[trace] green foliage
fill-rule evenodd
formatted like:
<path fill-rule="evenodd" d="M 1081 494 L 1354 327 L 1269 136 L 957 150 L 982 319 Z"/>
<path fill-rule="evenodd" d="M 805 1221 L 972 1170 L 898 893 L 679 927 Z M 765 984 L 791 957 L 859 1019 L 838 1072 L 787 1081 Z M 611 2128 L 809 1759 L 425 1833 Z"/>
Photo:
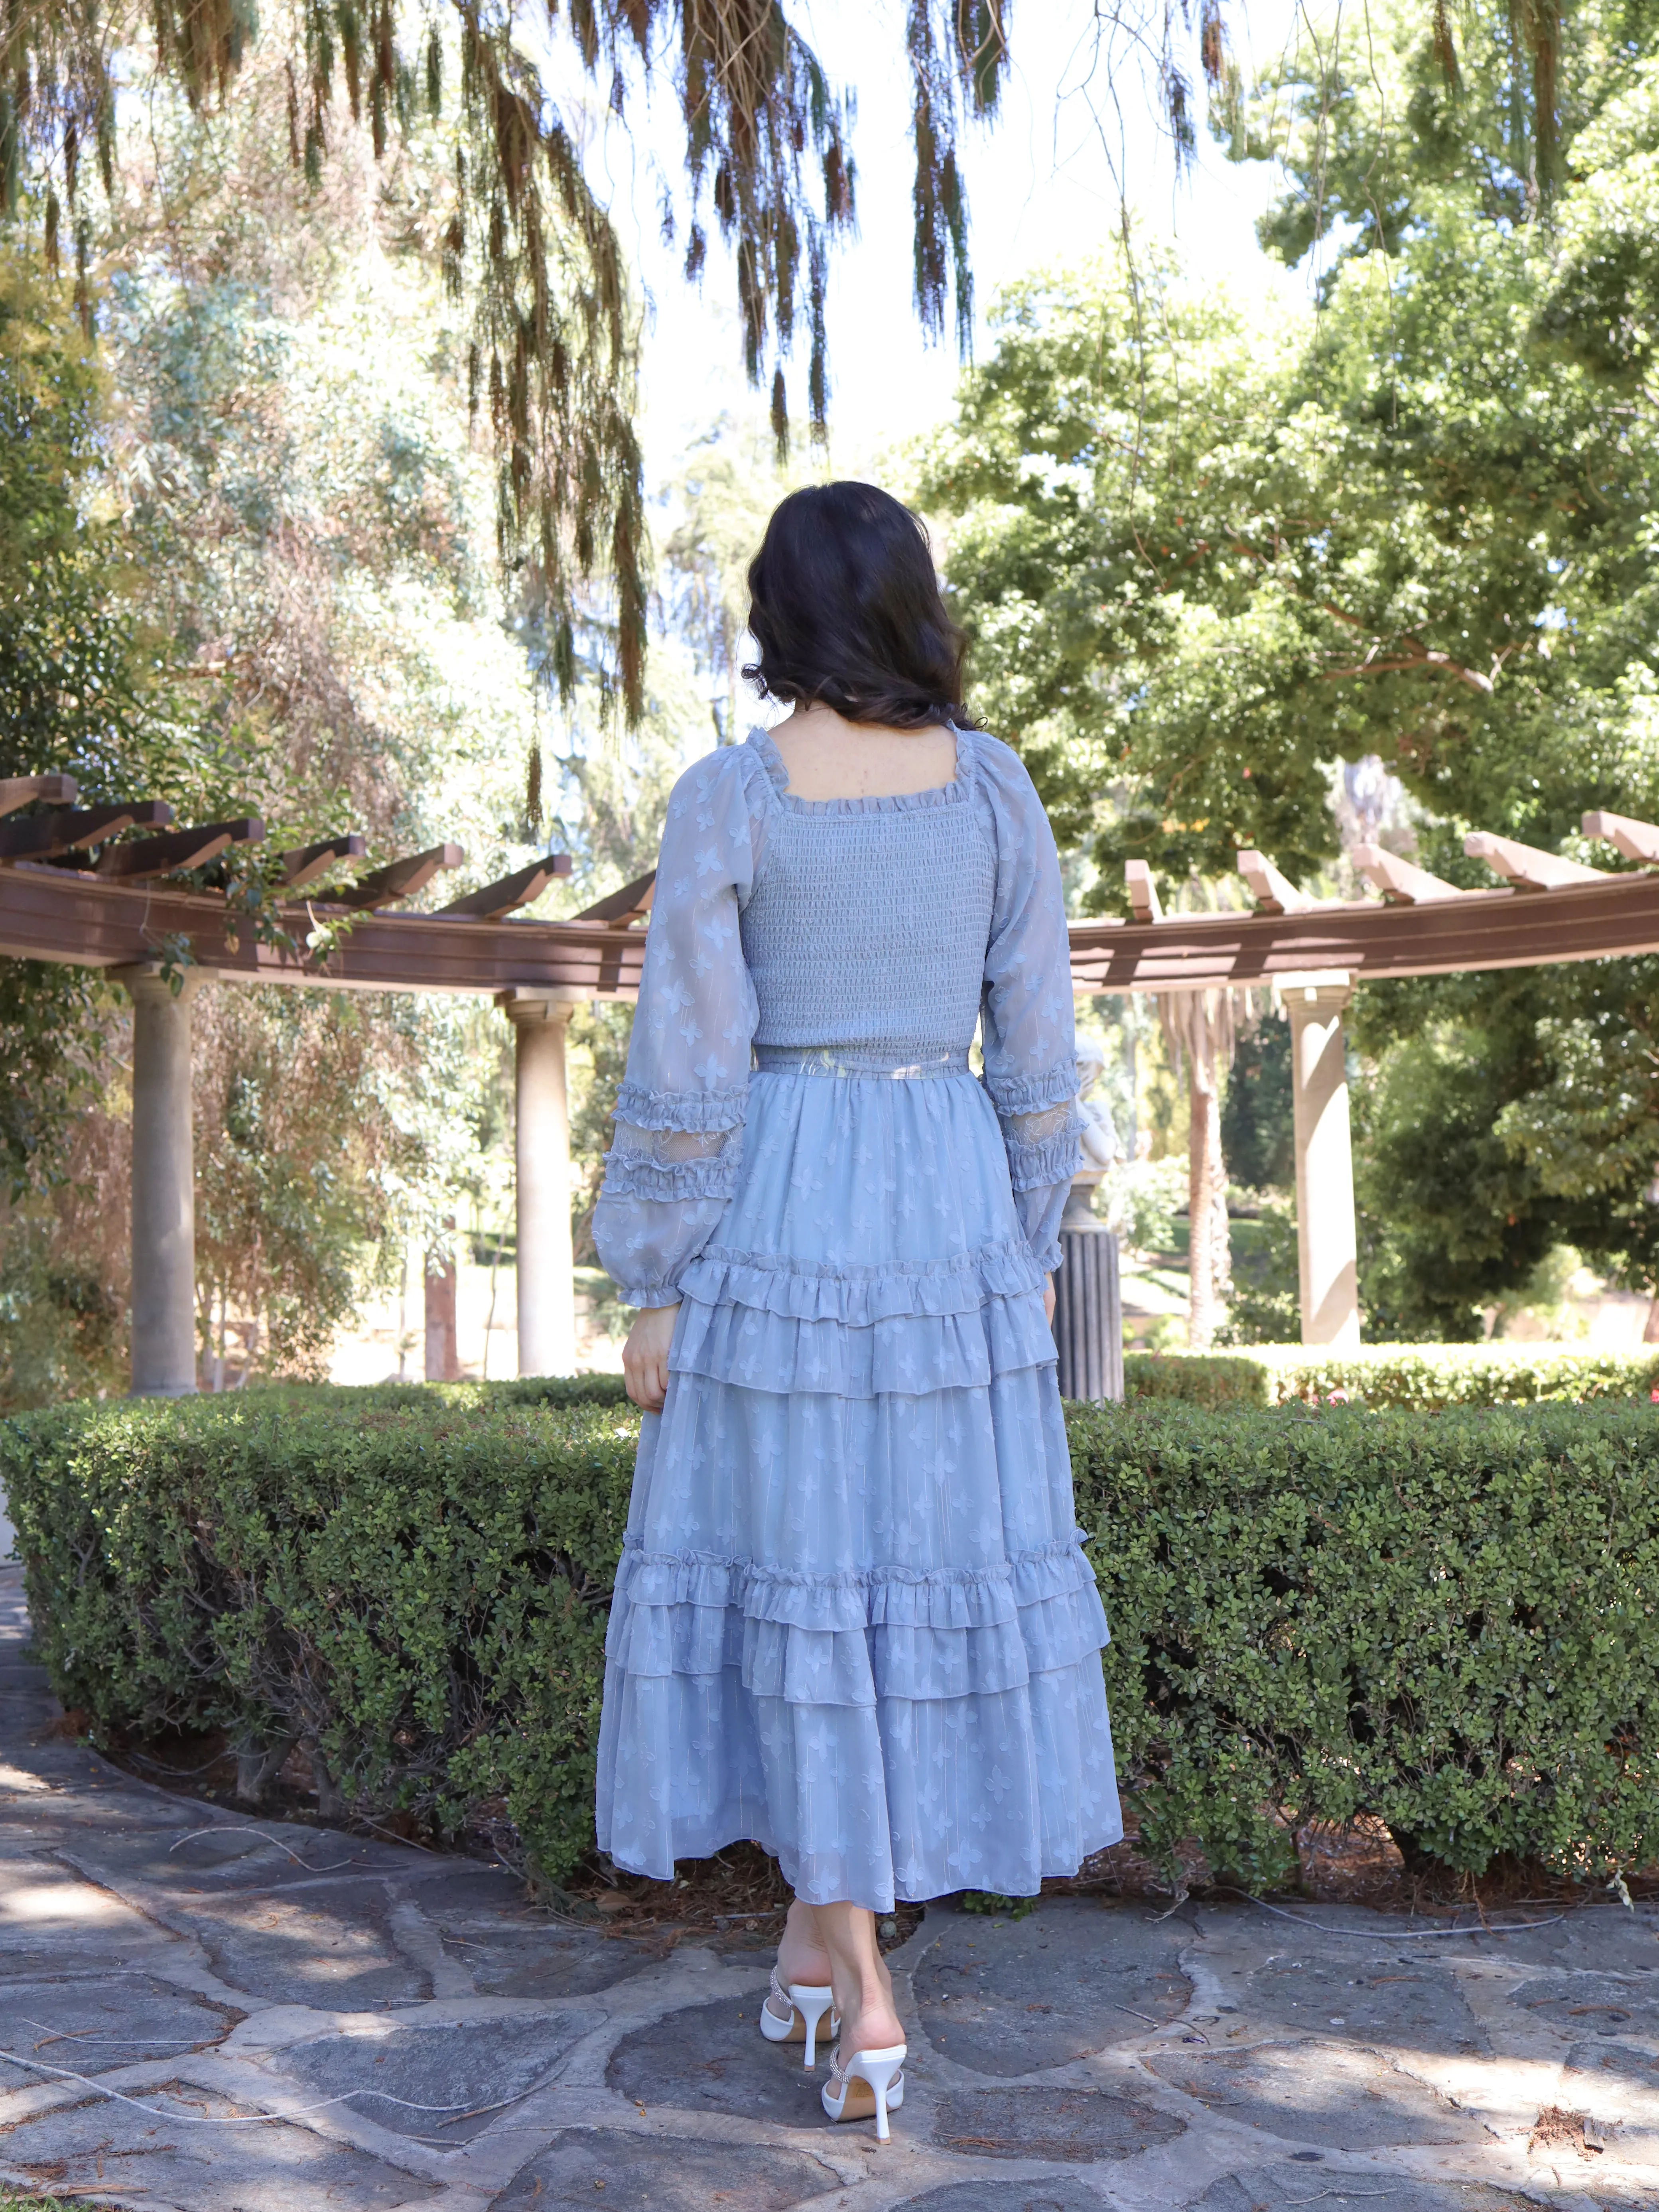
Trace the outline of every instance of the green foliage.
<path fill-rule="evenodd" d="M 578 1263 L 596 1260 L 591 1224 L 604 1174 L 604 1159 L 611 1140 L 611 1125 L 617 1095 L 625 1074 L 634 1008 L 629 1004 L 599 1002 L 578 1010 L 572 1018 L 568 1041 L 574 1050 L 586 1049 L 590 1072 L 570 1115 L 571 1159 L 581 1176 L 580 1193 L 574 1204 L 573 1244 Z"/>
<path fill-rule="evenodd" d="M 0 2212 L 60 2212 L 64 2199 L 60 2197 L 43 2197 L 32 2194 L 19 2195 L 0 2184 Z M 76 2200 L 86 2212 L 117 2212 L 113 2206 L 100 2207 L 91 2200 L 82 2197 Z"/>
<path fill-rule="evenodd" d="M 1651 1289 L 1659 1264 L 1659 1211 L 1648 1197 L 1659 1152 L 1659 1097 L 1652 1041 L 1659 1032 L 1659 962 L 1640 957 L 1368 987 L 1352 1009 L 1351 1036 L 1376 1072 L 1354 1094 L 1361 1292 L 1370 1335 L 1468 1341 L 1481 1334 L 1485 1307 L 1516 1299 L 1552 1247 L 1568 1243 L 1622 1282 Z"/>
<path fill-rule="evenodd" d="M 1159 1158 L 1121 1159 L 1108 1171 L 1097 1193 L 1096 1210 L 1106 1218 L 1127 1249 L 1142 1253 L 1167 1253 L 1175 1249 L 1178 1235 L 1184 1235 L 1184 1223 L 1178 1232 L 1176 1216 L 1188 1205 L 1189 1180 L 1187 1160 L 1172 1153 Z"/>
<path fill-rule="evenodd" d="M 1243 1344 L 1228 1354 L 1129 1354 L 1124 1358 L 1127 1397 L 1173 1400 L 1216 1411 L 1231 1405 L 1261 1407 L 1348 1402 L 1356 1406 L 1435 1411 L 1453 1406 L 1488 1407 L 1548 1401 L 1578 1403 L 1594 1400 L 1645 1401 L 1659 1389 L 1659 1349 L 1629 1352 L 1577 1351 L 1557 1346 L 1495 1342 L 1478 1344 L 1376 1344 L 1346 1352 L 1282 1343 Z"/>
<path fill-rule="evenodd" d="M 1505 1852 L 1582 1874 L 1649 1861 L 1659 1845 L 1659 1787 L 1652 1766 L 1659 1638 L 1652 1597 L 1659 1554 L 1659 1426 L 1645 1409 L 1583 1408 L 1474 1413 L 1203 1413 L 1164 1407 L 1073 1413 L 1070 1430 L 1082 1521 L 1098 1533 L 1095 1553 L 1114 1635 L 1105 1662 L 1121 1768 L 1138 1778 L 1144 1838 L 1164 1855 L 1196 1834 L 1212 1867 L 1255 1887 L 1289 1876 L 1295 1861 L 1283 1822 L 1380 1814 L 1406 1850 L 1477 1872 Z"/>
<path fill-rule="evenodd" d="M 1536 222 L 1547 199 L 1601 165 L 1594 119 L 1640 80 L 1656 26 L 1651 0 L 1580 0 L 1571 9 L 1535 8 L 1519 14 L 1491 0 L 1468 0 L 1456 9 L 1394 5 L 1295 34 L 1242 101 L 1231 149 L 1236 160 L 1277 159 L 1288 176 L 1285 193 L 1259 226 L 1263 246 L 1291 264 L 1320 242 L 1337 242 L 1331 260 L 1401 252 L 1414 228 L 1432 218 L 1432 194 L 1461 191 L 1488 222 L 1517 230 Z"/>
<path fill-rule="evenodd" d="M 0 1243 L 0 1413 L 120 1390 L 125 1384 L 124 1316 L 100 1274 L 57 1249 L 50 1218 L 38 1206 L 11 1212 Z"/>
<path fill-rule="evenodd" d="M 1239 1041 L 1232 1064 L 1227 1071 L 1220 1117 L 1222 1147 L 1231 1180 L 1253 1189 L 1291 1188 L 1295 1179 L 1291 1025 L 1288 1020 L 1263 1019 Z"/>
<path fill-rule="evenodd" d="M 1146 1400 L 1172 1401 L 1216 1412 L 1231 1407 L 1261 1407 L 1270 1402 L 1266 1373 L 1259 1361 L 1219 1354 L 1186 1355 L 1159 1352 L 1125 1352 L 1123 1364 L 1126 1399 L 1130 1401 Z"/>
<path fill-rule="evenodd" d="M 1462 850 L 1471 826 L 1623 866 L 1579 832 L 1586 809 L 1659 817 L 1659 592 L 1651 520 L 1659 443 L 1649 360 L 1659 339 L 1659 16 L 1597 3 L 1555 22 L 1553 90 L 1516 82 L 1513 17 L 1480 5 L 1453 18 L 1395 3 L 1319 37 L 1303 33 L 1241 109 L 1235 151 L 1285 161 L 1291 189 L 1263 236 L 1288 261 L 1324 240 L 1318 313 L 1273 329 L 1226 293 L 1200 293 L 1157 256 L 1123 250 L 1027 280 L 1002 301 L 995 353 L 965 381 L 957 420 L 928 454 L 924 495 L 953 516 L 948 571 L 975 631 L 976 703 L 1021 742 L 1064 836 L 1091 840 L 1097 905 L 1116 905 L 1125 857 L 1146 857 L 1173 890 L 1232 873 L 1238 848 L 1253 844 L 1314 890 L 1336 890 L 1337 820 L 1327 797 L 1338 766 L 1371 756 L 1401 781 L 1417 813 L 1421 860 L 1460 885 L 1492 881 Z M 1352 1014 L 1371 1095 L 1356 1098 L 1362 1295 L 1372 1334 L 1466 1340 L 1564 1243 L 1628 1285 L 1659 1281 L 1659 1210 L 1647 1198 L 1659 1146 L 1654 964 L 1625 961 L 1365 988 Z"/>
<path fill-rule="evenodd" d="M 1000 306 L 995 354 L 964 383 L 957 424 L 934 441 L 923 494 L 954 515 L 947 569 L 975 634 L 975 705 L 1019 738 L 1065 837 L 1092 832 L 1103 901 L 1117 906 L 1125 856 L 1146 856 L 1167 883 L 1231 872 L 1240 846 L 1267 850 L 1293 878 L 1315 876 L 1337 848 L 1328 784 L 1334 763 L 1376 753 L 1424 806 L 1542 843 L 1556 842 L 1591 805 L 1653 811 L 1659 771 L 1630 727 L 1654 672 L 1647 513 L 1656 456 L 1652 423 L 1587 370 L 1528 335 L 1552 270 L 1540 240 L 1500 232 L 1453 193 L 1436 201 L 1390 272 L 1364 260 L 1345 265 L 1316 327 L 1287 319 L 1269 341 L 1226 296 L 1194 295 L 1168 267 L 1115 254 L 1014 287 Z"/>
<path fill-rule="evenodd" d="M 269 1405 L 339 1408 L 349 1416 L 353 1410 L 396 1407 L 411 1410 L 439 1405 L 460 1411 L 513 1407 L 540 1407 L 561 1409 L 586 1407 L 624 1407 L 629 1404 L 623 1376 L 598 1371 L 572 1377 L 527 1376 L 487 1382 L 424 1383 L 393 1382 L 360 1386 L 283 1383 L 260 1386 L 243 1395 L 245 1402 Z"/>
<path fill-rule="evenodd" d="M 116 599 L 117 567 L 108 525 L 83 513 L 96 456 L 100 383 L 91 352 L 58 294 L 16 252 L 0 243 L 0 777 L 72 766 L 97 791 L 112 744 L 131 731 L 133 717 L 130 629 Z M 82 972 L 0 958 L 0 1188 L 14 1206 L 62 1175 L 62 1146 L 93 1086 L 95 1054 L 87 1048 L 95 983 Z"/>
<path fill-rule="evenodd" d="M 97 363 L 55 285 L 41 278 L 25 257 L 0 239 L 0 775 L 24 774 L 72 763 L 96 769 L 134 719 L 130 626 L 115 600 L 112 536 L 108 520 L 85 513 L 88 486 L 95 471 L 101 392 Z"/>
<path fill-rule="evenodd" d="M 1017 1921 L 1026 1917 L 1036 1909 L 1036 1899 L 1028 1896 L 1014 1899 L 995 1893 L 967 1891 L 961 1893 L 959 1902 L 962 1910 L 970 1914 L 988 1917 L 999 1916 Z"/>
<path fill-rule="evenodd" d="M 1293 1200 L 1288 1193 L 1269 1191 L 1260 1194 L 1257 1217 L 1236 1219 L 1231 1224 L 1233 1278 L 1226 1322 L 1215 1340 L 1219 1346 L 1282 1344 L 1295 1339 L 1300 1326 L 1300 1278 L 1297 1235 Z"/>
<path fill-rule="evenodd" d="M 1105 1661 L 1122 1777 L 1135 1791 L 1146 1843 L 1168 1861 L 1194 1835 L 1216 1872 L 1259 1887 L 1294 1872 L 1285 1822 L 1379 1814 L 1409 1850 L 1464 1869 L 1513 1852 L 1581 1875 L 1644 1863 L 1659 1850 L 1659 1788 L 1651 1766 L 1659 1696 L 1659 1423 L 1647 1408 L 1597 1405 L 1419 1413 L 1252 1409 L 1239 1389 L 1212 1408 L 1165 1404 L 1066 1410 L 1079 1500 L 1114 1632 Z M 361 1811 L 410 1808 L 453 1831 L 483 1803 L 506 1804 L 532 1862 L 556 1881 L 588 1850 L 605 1612 L 624 1523 L 637 1425 L 608 1376 L 566 1384 L 246 1390 L 227 1399 L 81 1406 L 0 1425 L 0 1470 L 19 1530 L 40 1647 L 60 1695 L 103 1729 L 223 1725 L 248 1749 L 296 1738 Z M 1258 1378 L 1264 1362 L 1161 1362 Z"/>
<path fill-rule="evenodd" d="M 356 1804 L 407 1808 L 453 1829 L 480 1800 L 502 1800 L 535 1863 L 556 1878 L 588 1844 L 605 1604 L 622 1540 L 636 1425 L 599 1404 L 537 1405 L 489 1389 L 432 1394 L 252 1391 L 172 1405 L 135 1402 L 21 1416 L 4 1429 L 0 1461 L 25 1559 L 40 1644 L 63 1696 L 98 1725 L 225 1726 L 243 1746 L 295 1737 Z"/>

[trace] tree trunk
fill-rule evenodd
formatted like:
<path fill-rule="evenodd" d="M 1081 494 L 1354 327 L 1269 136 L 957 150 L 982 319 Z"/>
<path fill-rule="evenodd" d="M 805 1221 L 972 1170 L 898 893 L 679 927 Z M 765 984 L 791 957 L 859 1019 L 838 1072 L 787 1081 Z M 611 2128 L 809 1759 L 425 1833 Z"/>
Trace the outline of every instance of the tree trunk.
<path fill-rule="evenodd" d="M 457 1380 L 459 1373 L 457 1334 L 457 1265 L 453 1255 L 441 1261 L 435 1254 L 428 1255 L 425 1276 L 425 1379 L 428 1382 Z"/>
<path fill-rule="evenodd" d="M 1198 1352 L 1210 1350 L 1231 1280 L 1231 1256 L 1225 1212 L 1225 1174 L 1220 1144 L 1218 1099 L 1213 1088 L 1204 1088 L 1195 1060 L 1189 1057 L 1189 1297 L 1188 1349 Z"/>
<path fill-rule="evenodd" d="M 1644 1328 L 1643 1340 L 1644 1344 L 1659 1343 L 1659 1291 L 1651 1299 Z"/>

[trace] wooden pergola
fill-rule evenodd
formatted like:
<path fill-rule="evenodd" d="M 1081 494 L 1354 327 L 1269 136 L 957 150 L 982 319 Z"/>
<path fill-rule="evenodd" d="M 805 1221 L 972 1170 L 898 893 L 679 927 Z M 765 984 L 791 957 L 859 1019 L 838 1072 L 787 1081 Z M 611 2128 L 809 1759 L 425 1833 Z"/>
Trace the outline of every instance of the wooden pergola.
<path fill-rule="evenodd" d="M 185 1394 L 196 1387 L 190 1064 L 191 999 L 204 981 L 490 994 L 515 1027 L 520 1367 L 522 1373 L 568 1372 L 574 1358 L 564 1030 L 575 1005 L 637 995 L 653 878 L 648 874 L 568 920 L 528 920 L 521 913 L 571 862 L 556 853 L 428 912 L 399 908 L 465 860 L 448 843 L 361 873 L 365 839 L 351 834 L 276 855 L 278 942 L 257 934 L 248 916 L 200 876 L 232 848 L 264 840 L 257 817 L 180 828 L 155 800 L 81 809 L 69 776 L 0 780 L 0 955 L 104 968 L 133 999 L 133 1389 L 144 1394 Z M 1583 825 L 1641 867 L 1605 872 L 1498 837 L 1472 836 L 1467 846 L 1500 880 L 1492 890 L 1462 891 L 1374 847 L 1352 855 L 1380 896 L 1355 903 L 1312 901 L 1253 852 L 1238 856 L 1253 911 L 1164 915 L 1145 863 L 1127 865 L 1133 921 L 1078 921 L 1070 929 L 1073 986 L 1079 995 L 1274 985 L 1293 1022 L 1304 1340 L 1338 1343 L 1358 1338 L 1341 1016 L 1354 981 L 1546 963 L 1659 951 L 1659 828 L 1601 812 Z"/>

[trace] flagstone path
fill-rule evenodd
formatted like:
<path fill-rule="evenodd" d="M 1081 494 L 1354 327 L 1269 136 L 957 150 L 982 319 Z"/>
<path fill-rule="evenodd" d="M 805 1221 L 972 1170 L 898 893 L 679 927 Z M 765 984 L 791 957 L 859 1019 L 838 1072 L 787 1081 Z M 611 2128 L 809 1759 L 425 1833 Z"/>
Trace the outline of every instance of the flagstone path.
<path fill-rule="evenodd" d="M 21 1575 L 0 1567 L 0 2182 L 143 2212 L 1655 2212 L 1659 2206 L 1659 1911 L 1594 1907 L 1507 1934 L 1456 1934 L 1355 1907 L 1189 1903 L 1161 1919 L 1142 1903 L 1050 1899 L 1024 1920 L 989 1920 L 938 1905 L 891 1957 L 911 2051 L 891 2147 L 823 2119 L 815 2081 L 755 2032 L 768 1961 L 752 1942 L 682 1943 L 671 1953 L 550 1917 L 504 1870 L 293 1823 L 254 1820 L 143 1786 L 52 1729 L 59 1711 L 27 1650 Z"/>

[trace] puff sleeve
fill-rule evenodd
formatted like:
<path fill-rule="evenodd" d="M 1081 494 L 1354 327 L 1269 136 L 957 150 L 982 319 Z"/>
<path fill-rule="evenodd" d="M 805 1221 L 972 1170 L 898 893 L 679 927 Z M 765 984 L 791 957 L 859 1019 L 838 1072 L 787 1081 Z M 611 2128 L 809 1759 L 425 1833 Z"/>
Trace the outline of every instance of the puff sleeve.
<path fill-rule="evenodd" d="M 1051 829 L 1029 775 L 1012 749 L 981 736 L 976 738 L 985 811 L 995 844 L 997 871 L 991 934 L 986 956 L 981 1019 L 984 1080 L 1002 1127 L 1016 1207 L 1028 1243 L 1039 1267 L 1048 1272 L 1059 1265 L 1058 1223 L 1081 1156 L 1069 946 L 1058 855 Z"/>
<path fill-rule="evenodd" d="M 672 793 L 661 845 L 645 958 L 624 1081 L 617 1096 L 614 1139 L 592 1223 L 599 1259 L 631 1304 L 646 1307 L 676 1304 L 679 1277 L 712 1235 L 737 1184 L 757 1000 L 742 954 L 738 917 L 753 884 L 763 827 L 763 801 L 752 789 L 754 756 L 747 747 L 732 747 L 704 758 L 682 775 Z"/>

